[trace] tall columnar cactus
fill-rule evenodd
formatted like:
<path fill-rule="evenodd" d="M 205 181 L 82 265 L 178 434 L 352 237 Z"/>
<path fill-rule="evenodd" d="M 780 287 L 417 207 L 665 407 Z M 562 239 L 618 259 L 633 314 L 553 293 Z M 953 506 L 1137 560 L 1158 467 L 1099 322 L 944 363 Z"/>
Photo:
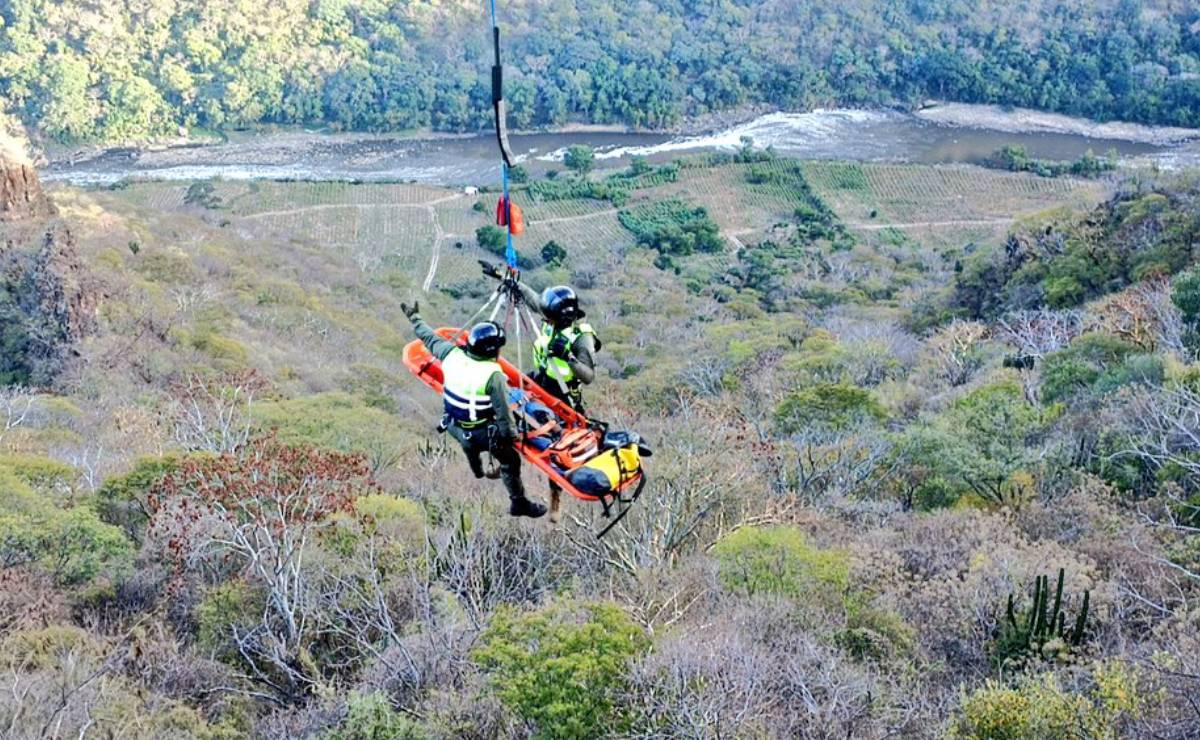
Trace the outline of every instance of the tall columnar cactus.
<path fill-rule="evenodd" d="M 1080 609 L 1071 627 L 1067 627 L 1066 615 L 1063 610 L 1063 591 L 1065 572 L 1060 567 L 1052 602 L 1051 602 L 1048 576 L 1040 576 L 1035 580 L 1032 605 L 1020 615 L 1016 611 L 1014 596 L 1010 594 L 1007 604 L 1007 624 L 1003 638 L 1005 658 L 1015 657 L 1013 653 L 1024 653 L 1028 655 L 1041 655 L 1045 646 L 1053 640 L 1061 640 L 1064 650 L 1080 647 L 1086 635 L 1090 603 L 1090 591 L 1085 591 Z"/>

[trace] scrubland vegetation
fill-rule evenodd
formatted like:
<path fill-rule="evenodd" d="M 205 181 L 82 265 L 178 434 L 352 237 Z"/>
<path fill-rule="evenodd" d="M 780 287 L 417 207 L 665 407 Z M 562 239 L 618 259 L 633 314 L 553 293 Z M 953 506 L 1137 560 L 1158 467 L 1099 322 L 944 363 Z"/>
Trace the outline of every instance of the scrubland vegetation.
<path fill-rule="evenodd" d="M 968 738 L 1191 737 L 1197 732 L 1200 473 L 1198 183 L 1149 175 L 1086 181 L 980 169 L 800 162 L 747 153 L 529 183 L 517 192 L 531 229 L 521 244 L 533 286 L 572 281 L 603 341 L 598 385 L 588 391 L 594 413 L 651 440 L 650 484 L 639 506 L 602 541 L 592 535 L 599 512 L 569 500 L 561 525 L 508 519 L 500 487 L 472 479 L 455 446 L 433 432 L 439 403 L 399 362 L 408 334 L 397 304 L 419 295 L 425 316 L 446 325 L 467 319 L 486 293 L 475 236 L 494 204 L 423 186 L 283 183 L 133 184 L 108 190 L 52 189 L 101 293 L 96 328 L 61 359 L 51 380 L 13 376 L 0 394 L 0 730 L 7 737 L 827 737 L 944 736 Z"/>

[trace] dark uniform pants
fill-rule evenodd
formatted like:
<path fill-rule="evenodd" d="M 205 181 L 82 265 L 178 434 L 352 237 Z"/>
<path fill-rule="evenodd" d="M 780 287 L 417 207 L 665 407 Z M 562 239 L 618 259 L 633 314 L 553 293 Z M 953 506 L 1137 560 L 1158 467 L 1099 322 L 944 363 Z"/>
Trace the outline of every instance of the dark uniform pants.
<path fill-rule="evenodd" d="M 533 379 L 539 386 L 556 398 L 562 401 L 579 413 L 586 416 L 582 401 L 582 392 L 578 384 L 574 387 L 569 386 L 564 390 L 563 384 L 543 370 L 539 370 L 535 375 Z M 556 515 L 561 497 L 562 489 L 551 479 L 549 485 L 551 500 L 551 509 Z"/>
<path fill-rule="evenodd" d="M 563 386 L 557 379 L 543 371 L 538 371 L 533 378 L 534 382 L 553 396 L 564 402 L 580 414 L 586 415 L 583 405 L 581 388 L 577 385 L 573 387 L 568 386 L 564 392 Z"/>
<path fill-rule="evenodd" d="M 452 423 L 447 430 L 458 441 L 467 457 L 470 468 L 476 478 L 484 478 L 483 455 L 489 453 L 499 464 L 501 478 L 508 492 L 510 499 L 520 499 L 525 497 L 521 474 L 521 463 L 520 456 L 511 443 L 497 439 L 495 425 L 487 424 L 471 429 L 465 429 Z"/>

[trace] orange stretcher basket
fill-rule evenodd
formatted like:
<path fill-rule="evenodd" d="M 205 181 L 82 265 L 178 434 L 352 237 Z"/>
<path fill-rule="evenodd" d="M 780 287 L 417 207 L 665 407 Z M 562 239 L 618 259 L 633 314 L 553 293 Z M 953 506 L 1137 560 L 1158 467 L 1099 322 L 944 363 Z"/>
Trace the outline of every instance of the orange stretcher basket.
<path fill-rule="evenodd" d="M 639 469 L 616 490 L 603 496 L 582 492 L 569 481 L 568 474 L 588 461 L 585 450 L 599 451 L 604 432 L 603 425 L 594 423 L 546 391 L 503 358 L 499 358 L 499 363 L 508 380 L 509 388 L 524 390 L 532 400 L 546 407 L 557 416 L 562 432 L 557 443 L 542 450 L 530 442 L 546 429 L 524 429 L 514 446 L 521 456 L 569 494 L 584 501 L 601 502 L 604 506 L 604 516 L 609 517 L 614 504 L 623 504 L 616 517 L 599 535 L 604 534 L 624 516 L 645 485 L 645 472 Z M 414 375 L 439 394 L 443 391 L 442 366 L 419 339 L 404 346 L 403 362 Z M 454 328 L 439 328 L 437 334 L 461 345 L 465 338 L 462 330 Z M 512 403 L 513 408 L 518 409 L 521 403 Z"/>

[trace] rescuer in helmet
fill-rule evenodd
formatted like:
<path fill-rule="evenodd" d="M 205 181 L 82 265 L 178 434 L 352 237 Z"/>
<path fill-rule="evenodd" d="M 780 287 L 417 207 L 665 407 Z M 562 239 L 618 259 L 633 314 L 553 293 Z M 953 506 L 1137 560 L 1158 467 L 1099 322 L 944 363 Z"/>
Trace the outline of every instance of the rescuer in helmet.
<path fill-rule="evenodd" d="M 482 457 L 487 452 L 499 465 L 499 474 L 510 496 L 510 515 L 537 518 L 547 513 L 544 505 L 527 497 L 522 483 L 520 456 L 514 448 L 516 428 L 509 405 L 507 379 L 497 359 L 506 341 L 504 328 L 490 321 L 478 323 L 470 329 L 464 347 L 439 336 L 420 316 L 418 304 L 414 302 L 411 307 L 401 303 L 402 310 L 412 324 L 416 335 L 441 364 L 443 376 L 443 397 L 446 429 L 462 446 L 475 478 L 485 477 Z"/>

